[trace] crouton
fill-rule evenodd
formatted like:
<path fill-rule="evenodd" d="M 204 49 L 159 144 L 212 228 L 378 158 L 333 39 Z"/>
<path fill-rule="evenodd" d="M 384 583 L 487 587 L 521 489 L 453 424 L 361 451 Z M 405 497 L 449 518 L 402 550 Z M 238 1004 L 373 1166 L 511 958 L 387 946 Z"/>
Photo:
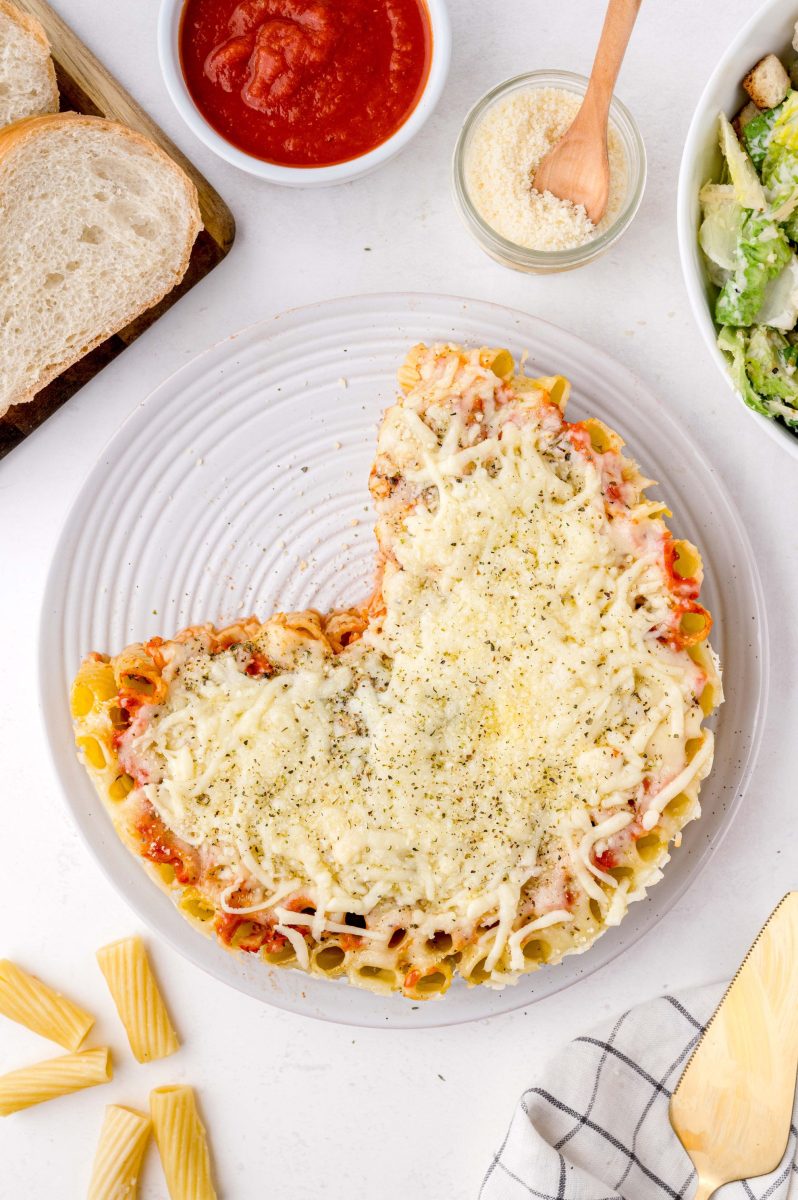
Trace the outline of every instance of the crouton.
<path fill-rule="evenodd" d="M 745 128 L 753 119 L 759 115 L 760 109 L 750 100 L 737 114 L 732 121 L 732 125 L 738 137 L 742 139 L 743 132 Z"/>
<path fill-rule="evenodd" d="M 759 109 L 773 108 L 782 102 L 786 96 L 790 86 L 789 76 L 781 62 L 774 54 L 768 54 L 756 64 L 743 81 L 743 87 Z"/>

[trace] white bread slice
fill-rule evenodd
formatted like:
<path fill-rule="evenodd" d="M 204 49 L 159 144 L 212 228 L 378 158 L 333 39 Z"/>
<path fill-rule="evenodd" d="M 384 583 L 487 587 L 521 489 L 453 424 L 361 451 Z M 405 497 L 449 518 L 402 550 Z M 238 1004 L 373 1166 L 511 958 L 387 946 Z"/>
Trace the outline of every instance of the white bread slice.
<path fill-rule="evenodd" d="M 158 301 L 180 281 L 188 265 L 192 246 L 201 225 L 196 189 L 184 172 L 157 145 L 126 127 L 100 118 L 67 113 L 28 119 L 0 130 L 0 417 L 10 406 L 28 400 L 55 376 Z"/>
<path fill-rule="evenodd" d="M 0 126 L 31 116 L 58 112 L 59 96 L 49 43 L 44 29 L 38 20 L 17 8 L 6 0 L 0 0 Z"/>

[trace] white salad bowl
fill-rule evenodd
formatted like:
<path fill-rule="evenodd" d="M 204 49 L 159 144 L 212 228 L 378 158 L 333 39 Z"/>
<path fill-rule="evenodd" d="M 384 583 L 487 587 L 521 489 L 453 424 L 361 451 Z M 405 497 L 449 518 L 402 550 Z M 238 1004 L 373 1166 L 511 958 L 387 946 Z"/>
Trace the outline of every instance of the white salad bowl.
<path fill-rule="evenodd" d="M 699 100 L 687 134 L 681 164 L 677 195 L 677 228 L 682 270 L 693 314 L 710 351 L 729 386 L 737 394 L 728 372 L 726 360 L 716 344 L 718 330 L 713 319 L 714 289 L 709 282 L 698 240 L 700 219 L 699 190 L 704 182 L 717 178 L 722 163 L 718 143 L 718 112 L 723 111 L 730 119 L 748 99 L 741 85 L 742 79 L 759 59 L 771 52 L 788 60 L 795 56 L 791 44 L 798 13 L 798 0 L 794 4 L 780 0 L 766 0 L 742 29 L 721 58 L 709 79 Z M 792 456 L 798 459 L 798 437 L 781 424 L 747 408 L 751 417 Z"/>
<path fill-rule="evenodd" d="M 242 170 L 270 183 L 296 187 L 325 186 L 346 182 L 370 172 L 398 154 L 420 130 L 437 105 L 447 78 L 451 54 L 451 29 L 445 0 L 424 0 L 431 29 L 432 53 L 428 78 L 419 100 L 407 119 L 393 135 L 369 152 L 346 162 L 320 167 L 293 167 L 273 163 L 242 151 L 228 141 L 211 126 L 195 104 L 185 82 L 180 59 L 180 30 L 185 0 L 162 0 L 158 19 L 158 50 L 161 69 L 168 92 L 177 110 L 193 133 L 218 156 Z"/>

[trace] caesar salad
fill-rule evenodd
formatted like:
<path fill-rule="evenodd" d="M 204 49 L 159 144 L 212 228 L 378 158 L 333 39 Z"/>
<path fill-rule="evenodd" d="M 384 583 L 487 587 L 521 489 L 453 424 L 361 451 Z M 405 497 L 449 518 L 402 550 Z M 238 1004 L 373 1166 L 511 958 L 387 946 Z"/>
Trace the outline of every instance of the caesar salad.
<path fill-rule="evenodd" d="M 742 82 L 750 100 L 731 122 L 723 112 L 719 116 L 719 137 L 724 167 L 719 179 L 705 183 L 699 192 L 702 218 L 698 238 L 706 261 L 708 277 L 718 290 L 714 302 L 714 318 L 719 329 L 718 344 L 727 361 L 734 384 L 749 407 L 784 424 L 798 435 L 798 140 L 798 89 L 798 59 L 788 71 L 778 57 L 771 53 L 757 63 Z M 798 51 L 798 24 L 792 45 Z"/>

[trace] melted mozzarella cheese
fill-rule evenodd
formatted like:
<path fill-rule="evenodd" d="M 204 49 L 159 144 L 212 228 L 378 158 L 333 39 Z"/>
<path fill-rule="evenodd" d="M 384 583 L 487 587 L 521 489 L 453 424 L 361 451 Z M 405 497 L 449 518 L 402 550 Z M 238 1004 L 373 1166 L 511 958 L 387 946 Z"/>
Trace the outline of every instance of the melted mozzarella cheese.
<path fill-rule="evenodd" d="M 128 734 L 122 754 L 150 779 L 143 791 L 167 824 L 191 845 L 213 847 L 217 860 L 244 864 L 270 894 L 295 884 L 323 914 L 357 912 L 428 929 L 447 929 L 488 914 L 501 923 L 489 971 L 512 927 L 524 885 L 563 864 L 598 902 L 609 903 L 591 858 L 594 841 L 612 836 L 632 821 L 632 805 L 645 806 L 643 780 L 667 782 L 684 776 L 687 740 L 700 735 L 702 674 L 683 651 L 672 650 L 651 632 L 669 613 L 658 526 L 643 534 L 628 518 L 607 519 L 598 467 L 536 420 L 503 424 L 502 433 L 479 440 L 467 464 L 462 450 L 442 445 L 412 409 L 396 407 L 387 426 L 413 452 L 422 498 L 401 520 L 383 582 L 386 617 L 335 658 L 311 642 L 276 676 L 249 677 L 244 647 L 211 654 L 189 642 L 177 657 L 167 701 Z"/>

